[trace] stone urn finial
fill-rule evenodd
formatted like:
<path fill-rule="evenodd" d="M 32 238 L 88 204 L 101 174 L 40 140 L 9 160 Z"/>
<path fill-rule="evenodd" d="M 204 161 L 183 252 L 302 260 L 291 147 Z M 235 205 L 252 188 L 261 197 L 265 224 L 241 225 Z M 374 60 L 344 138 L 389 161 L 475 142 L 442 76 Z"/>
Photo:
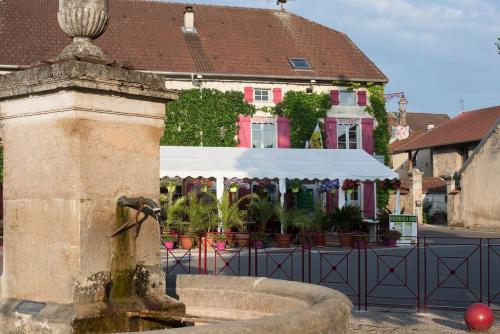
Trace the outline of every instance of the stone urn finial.
<path fill-rule="evenodd" d="M 106 30 L 109 19 L 109 0 L 59 0 L 59 4 L 58 21 L 61 28 L 67 36 L 73 38 L 73 43 L 67 46 L 59 56 L 59 59 L 70 58 L 76 56 L 90 57 L 101 59 L 107 59 L 104 53 L 99 47 L 92 43 L 92 40 L 98 38 Z"/>

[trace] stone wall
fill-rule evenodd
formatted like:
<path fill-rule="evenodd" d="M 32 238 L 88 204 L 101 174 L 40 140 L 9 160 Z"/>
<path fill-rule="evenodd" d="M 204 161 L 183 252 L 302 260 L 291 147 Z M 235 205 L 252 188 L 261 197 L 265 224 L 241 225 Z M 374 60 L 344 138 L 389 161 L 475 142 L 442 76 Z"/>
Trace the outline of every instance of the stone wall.
<path fill-rule="evenodd" d="M 451 146 L 447 147 L 437 148 L 433 149 L 433 175 L 431 176 L 437 177 L 441 177 L 447 179 L 451 177 L 462 167 L 463 163 L 463 159 L 460 153 L 460 150 L 456 147 Z"/>
<path fill-rule="evenodd" d="M 452 221 L 458 225 L 462 225 L 468 228 L 493 229 L 497 230 L 500 226 L 500 192 L 499 188 L 500 182 L 500 124 L 499 123 L 489 137 L 473 155 L 461 174 L 461 187 L 460 192 L 449 197 L 456 196 L 452 200 L 454 204 Z"/>

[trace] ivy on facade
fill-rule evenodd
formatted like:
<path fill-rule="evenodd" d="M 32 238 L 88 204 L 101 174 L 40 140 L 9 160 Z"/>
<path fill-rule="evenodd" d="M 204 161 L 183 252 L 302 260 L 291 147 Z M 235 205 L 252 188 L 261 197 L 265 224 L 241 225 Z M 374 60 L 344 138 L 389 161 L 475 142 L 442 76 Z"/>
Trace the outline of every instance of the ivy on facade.
<path fill-rule="evenodd" d="M 233 147 L 237 146 L 238 120 L 238 115 L 253 115 L 255 108 L 244 101 L 242 92 L 233 91 L 223 92 L 213 89 L 190 89 L 181 92 L 178 100 L 168 103 L 166 107 L 165 126 L 164 136 L 161 141 L 161 145 L 170 146 L 194 146 Z"/>
<path fill-rule="evenodd" d="M 283 101 L 275 107 L 275 113 L 281 116 L 286 116 L 290 121 L 290 139 L 292 148 L 305 148 L 306 143 L 310 138 L 319 119 L 326 117 L 327 112 L 331 106 L 330 97 L 326 94 L 310 93 L 295 91 L 288 91 L 285 95 Z"/>
<path fill-rule="evenodd" d="M 374 116 L 378 126 L 374 130 L 373 137 L 374 135 L 374 143 L 375 153 L 378 155 L 384 156 L 385 165 L 390 165 L 389 151 L 390 133 L 389 133 L 387 112 L 385 106 L 384 89 L 383 85 L 368 84 L 369 99 L 370 103 L 365 110 L 369 113 Z M 381 188 L 379 183 L 377 186 L 377 206 L 380 208 L 384 208 L 388 205 L 389 199 L 389 192 Z"/>

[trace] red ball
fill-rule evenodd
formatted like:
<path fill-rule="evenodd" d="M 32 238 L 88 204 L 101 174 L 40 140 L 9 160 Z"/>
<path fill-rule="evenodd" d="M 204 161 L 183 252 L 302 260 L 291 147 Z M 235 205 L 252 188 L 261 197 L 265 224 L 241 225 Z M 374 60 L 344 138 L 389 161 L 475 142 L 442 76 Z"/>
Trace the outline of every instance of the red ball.
<path fill-rule="evenodd" d="M 487 305 L 479 303 L 477 303 L 468 307 L 465 313 L 464 319 L 466 324 L 471 330 L 478 331 L 484 331 L 489 330 L 492 326 L 494 322 L 494 315 L 491 309 Z"/>

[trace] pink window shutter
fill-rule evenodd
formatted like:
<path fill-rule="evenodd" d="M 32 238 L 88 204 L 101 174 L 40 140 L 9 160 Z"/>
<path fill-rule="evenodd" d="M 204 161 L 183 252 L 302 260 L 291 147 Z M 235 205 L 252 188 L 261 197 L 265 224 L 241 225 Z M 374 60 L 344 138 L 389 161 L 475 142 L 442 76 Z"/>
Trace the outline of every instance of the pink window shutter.
<path fill-rule="evenodd" d="M 326 144 L 326 148 L 331 149 L 337 149 L 337 119 L 334 117 L 326 117 L 325 120 L 325 124 Z"/>
<path fill-rule="evenodd" d="M 331 90 L 330 92 L 331 104 L 334 105 L 339 105 L 340 101 L 339 100 L 339 91 L 337 90 Z"/>
<path fill-rule="evenodd" d="M 280 88 L 274 88 L 273 91 L 273 101 L 276 105 L 277 104 L 281 102 L 282 102 L 282 89 Z"/>
<path fill-rule="evenodd" d="M 371 118 L 364 118 L 361 120 L 362 134 L 362 149 L 366 151 L 368 154 L 372 155 L 374 152 L 373 130 L 374 128 L 374 120 Z"/>
<path fill-rule="evenodd" d="M 277 121 L 278 143 L 278 148 L 289 148 L 291 147 L 290 136 L 290 122 L 288 118 L 286 117 L 278 116 Z"/>
<path fill-rule="evenodd" d="M 366 91 L 359 91 L 357 92 L 358 100 L 358 105 L 361 106 L 366 106 L 367 102 L 367 98 Z"/>
<path fill-rule="evenodd" d="M 363 209 L 364 217 L 369 218 L 373 218 L 375 215 L 375 197 L 374 193 L 375 193 L 374 183 L 372 182 L 366 182 L 364 183 L 363 200 Z"/>
<path fill-rule="evenodd" d="M 250 116 L 246 116 L 240 115 L 239 118 L 238 123 L 239 129 L 238 134 L 238 138 L 239 142 L 238 147 L 251 147 L 251 118 Z"/>
<path fill-rule="evenodd" d="M 245 87 L 244 90 L 244 98 L 247 103 L 252 103 L 254 99 L 254 91 L 252 87 Z"/>

